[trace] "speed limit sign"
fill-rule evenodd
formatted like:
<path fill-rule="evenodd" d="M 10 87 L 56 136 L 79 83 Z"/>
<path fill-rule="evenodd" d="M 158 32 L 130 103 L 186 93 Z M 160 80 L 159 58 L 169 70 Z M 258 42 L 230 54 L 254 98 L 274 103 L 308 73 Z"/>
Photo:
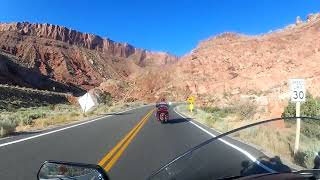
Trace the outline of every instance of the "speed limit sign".
<path fill-rule="evenodd" d="M 289 82 L 290 82 L 291 100 L 292 101 L 296 103 L 296 115 L 297 119 L 296 124 L 296 133 L 294 150 L 294 154 L 295 154 L 299 151 L 300 133 L 301 125 L 300 112 L 300 108 L 301 102 L 305 102 L 306 91 L 305 88 L 305 83 L 304 79 L 290 79 Z"/>
<path fill-rule="evenodd" d="M 290 82 L 291 100 L 293 102 L 305 102 L 305 98 L 306 94 L 305 85 L 304 79 L 291 79 L 289 80 Z"/>

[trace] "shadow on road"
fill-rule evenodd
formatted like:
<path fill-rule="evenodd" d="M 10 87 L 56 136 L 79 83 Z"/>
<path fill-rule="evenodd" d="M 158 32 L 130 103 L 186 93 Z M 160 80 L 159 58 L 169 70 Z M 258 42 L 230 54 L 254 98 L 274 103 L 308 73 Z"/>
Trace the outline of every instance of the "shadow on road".
<path fill-rule="evenodd" d="M 26 131 L 14 132 L 9 135 L 13 136 L 26 135 L 29 135 L 41 133 L 44 131 L 42 130 L 38 130 L 40 131 Z"/>
<path fill-rule="evenodd" d="M 192 119 L 188 118 L 177 118 L 175 119 L 171 119 L 166 123 L 171 124 L 182 123 L 187 122 Z"/>
<path fill-rule="evenodd" d="M 259 162 L 273 170 L 283 173 L 286 172 L 291 172 L 291 169 L 287 166 L 283 164 L 279 156 L 276 156 L 272 158 L 268 158 L 266 157 L 258 159 L 259 161 Z M 268 173 L 268 172 L 256 163 L 249 161 L 243 161 L 241 164 L 243 169 L 240 172 L 241 176 L 246 176 L 258 174 Z"/>

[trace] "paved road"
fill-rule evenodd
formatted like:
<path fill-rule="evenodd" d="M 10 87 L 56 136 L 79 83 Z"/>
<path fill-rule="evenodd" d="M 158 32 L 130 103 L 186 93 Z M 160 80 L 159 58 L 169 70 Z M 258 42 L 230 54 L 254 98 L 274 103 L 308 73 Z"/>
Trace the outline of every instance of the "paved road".
<path fill-rule="evenodd" d="M 112 115 L 87 123 L 72 127 L 55 128 L 52 134 L 52 130 L 31 134 L 24 135 L 0 140 L 0 179 L 9 180 L 29 180 L 36 179 L 37 171 L 43 161 L 48 160 L 58 160 L 79 162 L 97 164 L 99 163 L 108 170 L 111 180 L 141 179 L 145 179 L 159 168 L 178 155 L 184 152 L 194 146 L 208 139 L 212 138 L 206 131 L 214 132 L 210 129 L 196 123 L 192 123 L 182 117 L 170 109 L 170 123 L 164 124 L 157 122 L 152 112 L 154 106 L 147 106 L 117 114 Z M 220 177 L 234 175 L 239 175 L 243 168 L 241 164 L 246 161 L 252 162 L 249 157 L 233 147 L 218 140 L 201 153 L 202 157 L 195 156 L 193 163 L 195 169 L 202 170 L 204 166 L 212 168 L 212 173 L 210 177 Z M 247 151 L 252 151 L 253 156 L 260 156 L 259 152 L 238 142 L 233 142 L 238 146 Z M 32 138 L 18 142 L 15 141 L 31 137 Z M 17 142 L 13 144 L 6 144 L 4 143 Z M 266 171 L 259 167 L 259 171 Z"/>

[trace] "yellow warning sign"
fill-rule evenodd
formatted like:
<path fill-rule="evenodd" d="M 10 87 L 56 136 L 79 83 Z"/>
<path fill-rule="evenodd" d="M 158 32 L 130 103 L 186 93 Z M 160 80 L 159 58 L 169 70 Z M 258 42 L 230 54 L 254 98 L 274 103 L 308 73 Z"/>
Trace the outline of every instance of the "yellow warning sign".
<path fill-rule="evenodd" d="M 189 104 L 194 104 L 195 100 L 196 99 L 192 96 L 191 96 L 187 98 L 187 102 L 191 103 Z"/>
<path fill-rule="evenodd" d="M 189 96 L 187 99 L 188 104 L 189 102 L 188 108 L 190 112 L 193 112 L 194 107 L 195 99 L 193 96 Z"/>

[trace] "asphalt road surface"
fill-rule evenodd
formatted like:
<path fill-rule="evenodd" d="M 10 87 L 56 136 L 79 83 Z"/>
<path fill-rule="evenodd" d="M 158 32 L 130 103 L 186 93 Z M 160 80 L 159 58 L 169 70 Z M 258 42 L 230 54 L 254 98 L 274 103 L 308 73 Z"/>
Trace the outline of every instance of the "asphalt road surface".
<path fill-rule="evenodd" d="M 120 113 L 108 115 L 102 118 L 87 122 L 70 125 L 41 132 L 25 134 L 0 140 L 0 180 L 31 180 L 36 179 L 37 172 L 42 163 L 46 160 L 56 160 L 76 162 L 98 164 L 105 168 L 109 175 L 111 180 L 134 180 L 145 179 L 161 167 L 177 156 L 202 142 L 211 138 L 216 132 L 201 125 L 184 118 L 176 113 L 172 107 L 170 110 L 170 121 L 166 124 L 162 124 L 156 121 L 153 110 L 154 106 L 150 105 Z M 212 168 L 212 173 L 211 177 L 215 178 L 227 176 L 233 176 L 240 175 L 243 170 L 243 162 L 253 163 L 251 158 L 247 153 L 255 157 L 259 157 L 263 155 L 253 148 L 239 142 L 230 139 L 231 146 L 221 141 L 217 141 L 204 151 L 200 153 L 203 156 L 197 161 L 192 162 L 193 166 L 200 168 L 207 164 Z M 258 172 L 266 172 L 268 171 L 257 165 Z M 206 157 L 206 163 L 202 158 Z"/>

